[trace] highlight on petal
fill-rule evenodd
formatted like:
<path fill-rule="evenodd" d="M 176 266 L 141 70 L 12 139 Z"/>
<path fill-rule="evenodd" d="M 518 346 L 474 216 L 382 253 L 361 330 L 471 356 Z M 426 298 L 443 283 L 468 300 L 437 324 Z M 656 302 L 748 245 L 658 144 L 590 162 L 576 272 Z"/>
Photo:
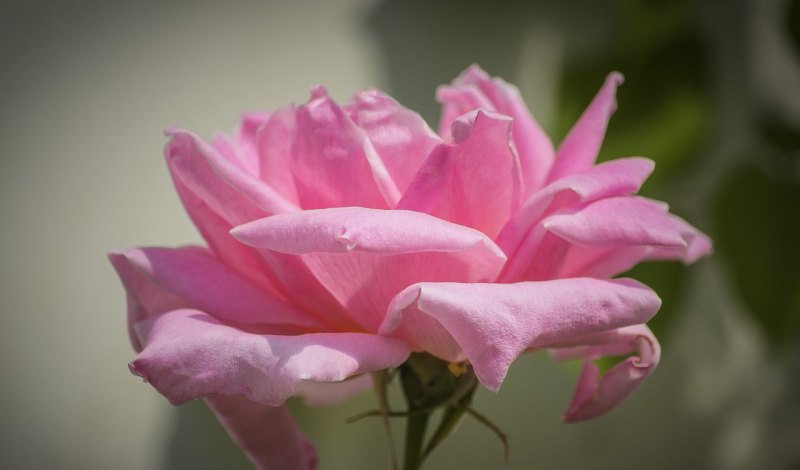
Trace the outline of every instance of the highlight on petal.
<path fill-rule="evenodd" d="M 431 317 L 443 326 L 471 363 L 480 382 L 493 391 L 498 390 L 511 363 L 526 349 L 546 346 L 565 342 L 591 334 L 625 326 L 644 323 L 656 313 L 661 303 L 657 295 L 644 285 L 629 279 L 606 280 L 582 278 L 535 282 L 524 282 L 513 284 L 422 283 L 411 286 L 397 295 L 391 304 L 380 330 L 381 334 L 390 334 L 404 322 L 406 311 L 418 311 Z M 413 344 L 429 352 L 441 349 L 440 345 L 424 343 L 428 338 L 425 331 L 421 331 L 417 341 L 409 340 Z"/>
<path fill-rule="evenodd" d="M 217 394 L 239 396 L 266 405 L 277 406 L 296 393 L 301 381 L 324 382 L 340 382 L 350 377 L 399 365 L 406 359 L 411 351 L 405 343 L 397 339 L 362 333 L 315 333 L 290 336 L 249 333 L 224 324 L 200 310 L 181 309 L 150 318 L 137 325 L 137 331 L 145 348 L 129 366 L 132 372 L 151 384 L 173 404 L 177 405 L 190 400 Z"/>
<path fill-rule="evenodd" d="M 440 128 L 443 136 L 449 135 L 451 125 L 458 116 L 478 108 L 495 111 L 513 118 L 513 126 L 512 137 L 519 156 L 526 194 L 530 194 L 540 188 L 544 182 L 553 163 L 555 151 L 550 140 L 528 109 L 517 87 L 499 78 L 493 78 L 475 64 L 468 68 L 449 86 L 440 86 L 437 90 L 437 99 L 443 106 Z"/>
<path fill-rule="evenodd" d="M 363 129 L 380 157 L 400 193 L 405 192 L 421 164 L 434 148 L 442 141 L 418 114 L 403 107 L 390 97 L 376 90 L 355 94 L 354 103 L 346 107 L 347 111 L 354 123 Z"/>
<path fill-rule="evenodd" d="M 595 162 L 599 153 L 610 118 L 617 108 L 616 97 L 616 89 L 625 81 L 621 73 L 615 72 L 609 74 L 600 90 L 560 145 L 556 154 L 555 160 L 546 182 L 552 182 L 571 174 L 579 172 L 591 167 Z"/>
<path fill-rule="evenodd" d="M 399 210 L 380 210 L 355 207 L 306 211 L 269 217 L 233 229 L 233 235 L 244 243 L 274 252 L 298 255 L 322 285 L 339 301 L 349 316 L 366 331 L 377 331 L 392 297 L 411 284 L 424 281 L 490 282 L 496 278 L 505 261 L 505 256 L 494 243 L 479 231 L 445 221 L 423 213 Z"/>
<path fill-rule="evenodd" d="M 563 418 L 567 422 L 575 422 L 587 420 L 604 414 L 624 401 L 639 387 L 656 368 L 660 359 L 660 344 L 646 325 L 634 325 L 589 336 L 561 344 L 550 350 L 553 357 L 558 360 L 584 358 L 584 364 L 571 403 Z M 603 374 L 592 361 L 608 356 L 617 356 L 635 354 L 624 359 Z"/>
<path fill-rule="evenodd" d="M 236 445 L 242 449 L 253 464 L 260 470 L 285 469 L 311 470 L 317 467 L 317 455 L 314 446 L 302 432 L 288 410 L 285 406 L 268 406 L 235 396 L 214 395 L 205 399 L 207 403 Z"/>
<path fill-rule="evenodd" d="M 425 161 L 398 205 L 398 209 L 402 209 L 429 213 L 443 219 L 479 230 L 493 239 L 521 203 L 522 180 L 519 159 L 510 141 L 511 118 L 483 110 L 478 110 L 458 118 L 453 124 L 454 143 L 439 145 Z"/>
<path fill-rule="evenodd" d="M 341 403 L 354 396 L 372 388 L 373 384 L 372 377 L 368 373 L 339 382 L 325 383 L 319 382 L 303 381 L 298 384 L 297 390 L 297 394 L 303 398 L 303 402 L 306 406 L 317 407 L 325 407 L 335 405 Z"/>

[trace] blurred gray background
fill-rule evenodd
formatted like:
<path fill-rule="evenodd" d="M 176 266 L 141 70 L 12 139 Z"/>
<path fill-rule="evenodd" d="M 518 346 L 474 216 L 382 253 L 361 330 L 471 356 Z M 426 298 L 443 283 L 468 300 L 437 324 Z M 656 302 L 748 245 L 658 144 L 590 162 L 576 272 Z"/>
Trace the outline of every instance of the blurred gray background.
<path fill-rule="evenodd" d="M 322 83 L 342 102 L 361 88 L 382 87 L 436 126 L 435 85 L 449 81 L 473 61 L 518 85 L 534 113 L 557 143 L 611 69 L 627 75 L 601 159 L 640 154 L 657 160 L 656 174 L 642 193 L 671 202 L 673 210 L 713 236 L 716 256 L 688 269 L 676 264 L 645 265 L 630 274 L 657 288 L 665 305 L 653 324 L 665 351 L 657 374 L 628 402 L 604 418 L 569 426 L 559 423 L 575 382 L 576 369 L 533 354 L 517 361 L 498 395 L 480 390 L 476 407 L 497 422 L 511 438 L 511 468 L 584 469 L 623 468 L 800 469 L 800 269 L 798 209 L 800 202 L 800 2 L 794 0 L 663 2 L 640 0 L 552 2 L 379 0 L 223 2 L 16 1 L 0 3 L 0 371 L 0 468 L 127 469 L 244 468 L 248 465 L 200 402 L 176 408 L 128 372 L 126 363 L 134 357 L 126 335 L 124 293 L 104 254 L 115 248 L 145 245 L 176 245 L 200 241 L 175 196 L 161 153 L 164 127 L 180 124 L 210 138 L 215 130 L 232 130 L 241 111 L 272 108 L 306 100 L 309 86 Z M 318 446 L 321 469 L 383 468 L 387 460 L 379 424 L 369 419 L 345 426 L 344 419 L 375 406 L 367 393 L 339 407 L 312 411 L 292 402 L 301 425 Z M 501 446 L 492 433 L 468 418 L 430 460 L 428 468 L 502 468 Z"/>

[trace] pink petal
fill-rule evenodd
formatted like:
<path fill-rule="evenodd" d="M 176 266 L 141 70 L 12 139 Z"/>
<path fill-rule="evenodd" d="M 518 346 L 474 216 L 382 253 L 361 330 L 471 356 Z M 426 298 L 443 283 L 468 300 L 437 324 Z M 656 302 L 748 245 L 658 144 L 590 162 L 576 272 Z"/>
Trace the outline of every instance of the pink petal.
<path fill-rule="evenodd" d="M 229 434 L 234 443 L 241 448 L 256 467 L 263 470 L 276 469 L 288 469 L 309 470 L 317 467 L 317 456 L 314 446 L 301 431 L 286 406 L 266 406 L 240 397 L 216 395 L 206 399 L 207 403 Z"/>
<path fill-rule="evenodd" d="M 528 267 L 545 234 L 543 230 L 536 230 L 543 218 L 556 211 L 572 205 L 589 202 L 608 197 L 631 194 L 637 192 L 654 168 L 654 163 L 650 160 L 642 158 L 626 158 L 606 162 L 552 183 L 531 197 L 504 227 L 497 240 L 498 244 L 510 258 L 501 278 L 506 282 L 519 279 Z"/>
<path fill-rule="evenodd" d="M 184 309 L 170 312 L 148 319 L 136 326 L 145 348 L 130 365 L 131 371 L 151 384 L 172 403 L 177 405 L 186 401 L 215 394 L 242 396 L 265 405 L 278 406 L 295 393 L 300 381 L 339 382 L 353 376 L 397 366 L 407 358 L 409 350 L 405 343 L 397 339 L 362 333 L 318 333 L 289 336 L 253 334 L 225 325 L 215 318 L 198 310 Z"/>
<path fill-rule="evenodd" d="M 318 313 L 325 312 L 334 307 L 336 301 L 328 301 L 322 288 L 316 289 L 306 267 L 294 260 L 288 260 L 276 255 L 262 257 L 257 251 L 243 245 L 231 237 L 228 232 L 234 224 L 245 222 L 273 214 L 272 209 L 282 212 L 299 210 L 274 192 L 276 205 L 258 206 L 241 190 L 251 183 L 257 187 L 268 188 L 268 186 L 233 168 L 230 162 L 218 163 L 225 158 L 201 140 L 188 133 L 176 133 L 166 151 L 177 189 L 190 215 L 213 250 L 228 264 L 273 293 L 289 297 L 305 310 Z M 218 174 L 207 161 L 216 161 L 219 168 L 226 168 L 231 174 L 240 176 L 248 181 L 241 187 L 229 183 Z M 335 331 L 345 326 L 340 322 L 325 322 Z M 280 112 L 271 116 L 276 119 L 281 116 Z"/>
<path fill-rule="evenodd" d="M 252 112 L 243 114 L 240 125 L 232 136 L 225 134 L 216 134 L 211 145 L 223 156 L 243 171 L 251 175 L 258 175 L 260 166 L 257 143 L 257 135 L 260 129 L 269 118 L 270 114 L 266 112 Z"/>
<path fill-rule="evenodd" d="M 355 321 L 368 331 L 376 331 L 392 297 L 408 285 L 425 280 L 453 280 L 462 282 L 491 281 L 496 277 L 506 258 L 493 242 L 476 230 L 450 223 L 423 213 L 399 210 L 381 210 L 353 207 L 306 211 L 270 217 L 238 227 L 231 232 L 236 238 L 250 245 L 276 252 L 300 255 L 319 281 L 334 295 Z"/>
<path fill-rule="evenodd" d="M 583 357 L 585 361 L 572 401 L 564 417 L 564 421 L 575 422 L 590 419 L 606 413 L 627 399 L 656 368 L 660 358 L 660 345 L 650 330 L 644 325 L 636 325 L 600 333 L 558 346 L 565 349 L 551 349 L 552 355 L 559 360 Z M 628 357 L 601 375 L 598 368 L 592 361 L 605 356 L 627 355 L 636 352 L 636 356 Z"/>
<path fill-rule="evenodd" d="M 261 165 L 258 146 L 258 136 L 261 130 L 266 124 L 272 115 L 268 112 L 248 112 L 243 115 L 239 126 L 235 133 L 234 138 L 236 152 L 246 172 L 252 175 L 259 175 L 261 171 Z"/>
<path fill-rule="evenodd" d="M 329 97 L 323 88 L 316 88 L 313 92 L 311 101 L 297 109 L 296 131 L 292 149 L 293 158 L 291 164 L 300 201 L 304 209 L 345 206 L 359 206 L 377 208 L 394 207 L 401 195 L 379 156 L 363 130 L 356 126 L 338 105 Z"/>
<path fill-rule="evenodd" d="M 197 136 L 185 130 L 173 129 L 166 132 L 171 138 L 165 150 L 170 168 L 176 179 L 178 179 L 217 214 L 229 223 L 236 224 L 273 214 L 298 210 L 296 206 L 286 200 L 266 184 L 254 176 L 247 173 Z"/>
<path fill-rule="evenodd" d="M 426 159 L 397 208 L 429 213 L 443 219 L 480 230 L 491 238 L 495 237 L 509 218 L 519 208 L 522 182 L 518 158 L 512 147 L 510 140 L 511 120 L 507 117 L 480 110 L 460 118 L 453 123 L 454 144 L 441 144 Z"/>
<path fill-rule="evenodd" d="M 240 274 L 268 291 L 280 296 L 280 288 L 272 272 L 265 268 L 257 251 L 238 242 L 229 233 L 232 225 L 215 212 L 173 174 L 173 181 L 180 198 L 188 215 L 214 254 L 226 264 L 234 269 Z"/>
<path fill-rule="evenodd" d="M 406 320 L 405 314 L 416 310 L 433 318 L 443 326 L 461 348 L 471 363 L 480 382 L 493 391 L 498 390 L 511 363 L 527 349 L 565 342 L 591 334 L 647 321 L 656 313 L 661 303 L 656 294 L 644 285 L 629 279 L 607 280 L 577 278 L 547 281 L 506 284 L 421 283 L 411 286 L 396 296 L 389 307 L 387 315 L 380 329 L 381 334 L 389 334 Z M 438 348 L 438 344 L 417 344 L 429 352 Z M 422 338 L 426 340 L 426 332 L 421 330 Z"/>
<path fill-rule="evenodd" d="M 131 249 L 110 254 L 110 259 L 119 272 L 122 280 L 138 303 L 149 307 L 150 314 L 161 314 L 178 306 L 195 308 L 208 312 L 221 321 L 242 326 L 250 325 L 281 326 L 305 332 L 321 329 L 321 324 L 312 317 L 292 307 L 283 300 L 272 295 L 238 275 L 203 248 L 197 247 L 184 247 L 179 249 L 163 248 L 149 248 Z M 177 305 L 172 299 L 181 299 Z M 135 322 L 143 320 L 137 316 Z M 163 303 L 161 308 L 153 307 Z"/>
<path fill-rule="evenodd" d="M 658 253 L 664 258 L 688 259 L 687 254 L 699 251 L 692 240 L 699 240 L 694 229 L 667 212 L 668 207 L 663 203 L 639 197 L 627 196 L 607 198 L 560 211 L 546 218 L 531 233 L 531 239 L 539 239 L 538 245 L 524 272 L 517 275 L 520 280 L 538 280 L 579 276 L 608 277 L 625 271 L 644 259 L 656 259 Z"/>
<path fill-rule="evenodd" d="M 606 79 L 604 85 L 562 142 L 558 149 L 555 160 L 549 175 L 547 181 L 552 182 L 564 177 L 584 170 L 591 167 L 595 162 L 599 153 L 611 115 L 616 111 L 617 106 L 615 94 L 617 87 L 623 83 L 623 76 L 617 72 L 612 72 Z"/>
<path fill-rule="evenodd" d="M 149 317 L 158 315 L 172 310 L 189 307 L 189 301 L 164 290 L 136 269 L 126 258 L 122 253 L 109 253 L 108 257 L 116 271 L 126 291 L 127 307 L 128 312 L 127 319 L 129 338 L 135 351 L 139 352 L 144 348 L 135 330 L 135 325 Z"/>
<path fill-rule="evenodd" d="M 581 229 L 583 236 L 592 236 L 592 240 L 581 240 L 572 226 L 572 222 L 562 219 L 559 234 L 574 242 L 566 255 L 559 275 L 566 277 L 578 276 L 609 277 L 626 271 L 643 260 L 679 260 L 688 265 L 711 253 L 711 243 L 708 237 L 675 215 L 667 213 L 658 205 L 652 205 L 652 212 L 645 207 L 646 214 L 638 214 L 640 221 L 624 221 L 631 216 L 616 217 L 610 216 L 607 222 L 612 229 L 592 230 L 593 222 L 589 222 Z M 636 229 L 638 223 L 646 221 L 650 217 L 657 219 L 645 228 Z M 652 202 L 637 197 L 639 204 Z M 625 227 L 615 226 L 611 224 L 625 224 Z"/>
<path fill-rule="evenodd" d="M 512 117 L 514 121 L 512 136 L 519 156 L 526 194 L 534 192 L 542 186 L 553 162 L 555 152 L 551 142 L 529 111 L 516 87 L 498 78 L 492 78 L 476 65 L 472 65 L 455 80 L 453 85 L 440 87 L 437 91 L 437 99 L 444 104 L 440 127 L 443 135 L 449 135 L 449 127 L 457 117 L 467 112 L 480 107 Z"/>
<path fill-rule="evenodd" d="M 608 198 L 596 201 L 574 211 L 556 213 L 543 221 L 544 228 L 575 244 L 584 245 L 609 246 L 651 245 L 678 247 L 686 247 L 687 243 L 683 238 L 678 227 L 668 213 L 664 205 L 645 198 L 627 196 Z"/>
<path fill-rule="evenodd" d="M 300 202 L 292 171 L 292 164 L 293 158 L 292 147 L 297 129 L 297 110 L 293 105 L 285 108 L 275 111 L 259 130 L 257 136 L 257 151 L 259 159 L 259 177 L 273 188 L 286 199 L 299 207 Z"/>
<path fill-rule="evenodd" d="M 355 97 L 355 103 L 348 107 L 348 112 L 355 123 L 365 131 L 400 193 L 405 191 L 422 163 L 434 147 L 442 142 L 418 114 L 403 107 L 390 97 L 378 91 L 359 92 Z"/>
<path fill-rule="evenodd" d="M 313 407 L 323 407 L 335 405 L 343 402 L 355 395 L 372 388 L 373 384 L 371 375 L 365 374 L 339 382 L 325 383 L 305 381 L 298 384 L 297 393 L 302 397 L 305 405 Z"/>

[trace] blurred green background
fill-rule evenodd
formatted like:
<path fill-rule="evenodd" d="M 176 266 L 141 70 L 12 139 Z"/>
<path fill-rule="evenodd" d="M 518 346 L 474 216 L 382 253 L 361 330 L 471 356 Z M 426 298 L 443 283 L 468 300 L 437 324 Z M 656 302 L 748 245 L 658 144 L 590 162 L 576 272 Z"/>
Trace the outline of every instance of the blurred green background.
<path fill-rule="evenodd" d="M 712 236 L 716 255 L 688 268 L 672 262 L 641 265 L 629 274 L 654 287 L 665 302 L 652 324 L 664 350 L 660 368 L 633 398 L 605 417 L 575 426 L 559 423 L 576 379 L 576 368 L 555 364 L 542 354 L 523 357 L 513 366 L 499 394 L 479 390 L 475 406 L 501 426 L 511 439 L 511 468 L 603 469 L 607 468 L 800 469 L 800 67 L 800 0 L 581 0 L 562 2 L 497 0 L 339 0 L 324 2 L 58 2 L 11 0 L 0 5 L 0 140 L 3 149 L 0 164 L 0 372 L 0 468 L 232 469 L 249 467 L 201 402 L 175 408 L 126 371 L 133 354 L 126 338 L 124 294 L 103 254 L 114 248 L 142 245 L 175 245 L 199 241 L 175 196 L 161 155 L 163 127 L 177 123 L 210 137 L 216 129 L 231 129 L 242 110 L 274 108 L 306 99 L 308 86 L 323 82 L 340 101 L 369 86 L 384 89 L 436 126 L 439 114 L 433 91 L 473 62 L 518 85 L 537 119 L 558 143 L 612 69 L 626 76 L 600 159 L 643 154 L 658 163 L 642 194 L 670 202 L 672 210 Z M 387 458 L 379 423 L 367 419 L 346 426 L 345 418 L 376 406 L 370 393 L 335 408 L 311 409 L 292 403 L 302 427 L 318 446 L 321 469 L 384 468 Z M 430 460 L 427 468 L 503 468 L 501 446 L 493 434 L 468 418 Z"/>

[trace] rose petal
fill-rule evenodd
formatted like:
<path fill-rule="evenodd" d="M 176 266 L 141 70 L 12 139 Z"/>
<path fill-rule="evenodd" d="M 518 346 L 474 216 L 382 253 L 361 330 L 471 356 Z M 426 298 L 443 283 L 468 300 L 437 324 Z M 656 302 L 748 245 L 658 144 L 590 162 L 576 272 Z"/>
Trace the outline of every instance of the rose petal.
<path fill-rule="evenodd" d="M 577 278 L 550 281 L 503 284 L 422 283 L 411 286 L 397 295 L 390 306 L 380 332 L 387 335 L 406 320 L 404 316 L 410 307 L 430 316 L 443 325 L 473 365 L 477 378 L 488 388 L 494 391 L 498 390 L 511 363 L 526 349 L 559 343 L 590 334 L 647 321 L 657 312 L 661 302 L 655 293 L 644 285 L 629 279 L 607 280 Z M 415 344 L 430 352 L 438 348 L 436 344 Z M 422 330 L 420 338 L 426 340 L 426 333 Z"/>
<path fill-rule="evenodd" d="M 373 386 L 371 375 L 365 374 L 339 382 L 327 383 L 304 381 L 299 383 L 297 389 L 297 394 L 303 397 L 303 401 L 306 406 L 317 407 L 322 407 L 335 405 L 345 401 L 355 395 L 363 392 L 369 389 Z"/>
<path fill-rule="evenodd" d="M 215 394 L 238 395 L 263 404 L 277 406 L 296 393 L 300 381 L 339 382 L 353 376 L 397 366 L 407 358 L 409 350 L 406 344 L 397 339 L 362 333 L 319 333 L 288 336 L 252 334 L 223 324 L 213 317 L 199 310 L 184 309 L 173 311 L 148 319 L 136 326 L 145 348 L 130 365 L 131 371 L 151 384 L 172 403 L 177 405 L 186 401 Z"/>
<path fill-rule="evenodd" d="M 378 91 L 369 91 L 356 94 L 354 103 L 346 109 L 354 122 L 365 131 L 392 178 L 397 188 L 401 193 L 405 192 L 421 164 L 430 153 L 432 149 L 442 141 L 428 126 L 418 114 L 403 107 L 390 97 Z"/>
<path fill-rule="evenodd" d="M 206 398 L 206 402 L 224 427 L 235 444 L 241 448 L 256 467 L 263 470 L 272 469 L 315 469 L 317 464 L 317 456 L 314 446 L 300 430 L 286 406 L 267 406 L 239 397 L 218 395 Z"/>
<path fill-rule="evenodd" d="M 257 151 L 259 159 L 259 177 L 289 201 L 299 206 L 300 202 L 292 170 L 292 164 L 293 158 L 292 147 L 297 129 L 296 118 L 297 112 L 294 105 L 275 111 L 258 131 L 257 138 Z"/>
<path fill-rule="evenodd" d="M 243 114 L 239 127 L 236 129 L 233 140 L 237 154 L 245 171 L 251 175 L 258 175 L 262 172 L 258 145 L 259 141 L 258 136 L 261 130 L 266 124 L 272 115 L 268 112 L 248 112 Z M 273 185 L 269 185 L 276 189 Z"/>
<path fill-rule="evenodd" d="M 645 198 L 628 196 L 607 198 L 589 204 L 572 211 L 557 213 L 548 217 L 542 222 L 545 229 L 574 244 L 594 246 L 616 246 L 649 245 L 676 247 L 687 247 L 687 243 L 681 235 L 680 229 L 669 215 L 664 205 Z"/>
<path fill-rule="evenodd" d="M 511 282 L 520 278 L 529 267 L 546 233 L 540 226 L 540 221 L 548 215 L 563 208 L 604 198 L 636 193 L 655 167 L 651 160 L 640 158 L 625 158 L 602 163 L 583 172 L 574 174 L 552 183 L 531 197 L 505 226 L 497 240 L 498 244 L 509 257 L 509 261 L 500 278 L 505 282 Z"/>
<path fill-rule="evenodd" d="M 221 133 L 215 135 L 211 145 L 223 156 L 243 171 L 251 175 L 258 175 L 260 165 L 257 144 L 257 135 L 259 130 L 269 118 L 270 114 L 266 112 L 250 112 L 243 115 L 239 126 L 233 135 Z"/>
<path fill-rule="evenodd" d="M 586 359 L 570 405 L 564 416 L 565 422 L 575 422 L 590 419 L 606 413 L 627 399 L 656 368 L 660 359 L 660 344 L 646 325 L 635 325 L 594 335 L 561 345 L 556 349 L 551 350 L 552 355 L 558 360 L 570 359 L 580 357 Z M 623 354 L 637 353 L 621 361 L 603 375 L 592 361 L 607 356 L 625 355 Z"/>
<path fill-rule="evenodd" d="M 126 291 L 127 309 L 127 320 L 129 339 L 135 351 L 139 352 L 144 348 L 135 330 L 135 325 L 148 317 L 158 315 L 171 310 L 189 307 L 189 303 L 184 299 L 164 290 L 140 272 L 120 253 L 114 252 L 108 254 L 108 258 L 115 269 Z"/>
<path fill-rule="evenodd" d="M 178 306 L 196 308 L 210 313 L 219 320 L 241 326 L 254 325 L 293 327 L 305 332 L 319 330 L 323 326 L 311 316 L 288 305 L 285 300 L 275 297 L 243 278 L 211 255 L 206 249 L 199 247 L 185 247 L 177 249 L 163 248 L 147 248 L 131 249 L 112 253 L 108 256 L 117 269 L 124 284 L 130 287 L 129 292 L 144 306 L 162 304 L 162 308 L 149 308 L 150 315 L 163 313 Z M 172 299 L 181 299 L 177 305 Z M 137 315 L 135 322 L 143 320 Z"/>
<path fill-rule="evenodd" d="M 626 196 L 602 199 L 589 204 L 567 209 L 545 218 L 531 233 L 531 239 L 539 239 L 535 253 L 531 256 L 527 268 L 516 277 L 521 280 L 540 280 L 567 277 L 589 276 L 593 277 L 609 277 L 609 274 L 597 275 L 615 268 L 614 275 L 627 270 L 639 261 L 664 250 L 678 256 L 689 249 L 689 241 L 694 236 L 685 232 L 689 226 L 677 222 L 676 218 L 667 212 L 668 208 L 665 204 L 639 197 Z"/>
<path fill-rule="evenodd" d="M 213 253 L 226 264 L 234 269 L 240 274 L 273 294 L 280 296 L 280 286 L 272 272 L 263 264 L 256 250 L 242 244 L 229 235 L 232 225 L 215 212 L 190 189 L 173 173 L 173 180 L 178 194 L 188 215 Z"/>
<path fill-rule="evenodd" d="M 460 282 L 488 282 L 496 277 L 506 259 L 498 247 L 482 233 L 422 213 L 399 210 L 381 210 L 354 207 L 306 211 L 269 217 L 236 228 L 231 233 L 242 242 L 267 250 L 299 255 L 316 277 L 336 298 L 356 322 L 368 331 L 376 331 L 392 297 L 408 285 L 425 280 L 452 280 Z"/>
<path fill-rule="evenodd" d="M 297 207 L 286 200 L 264 182 L 245 172 L 233 162 L 221 155 L 219 151 L 189 131 L 177 129 L 169 129 L 165 133 L 172 138 L 164 150 L 170 167 L 174 175 L 217 214 L 229 223 L 236 224 L 277 213 L 296 211 Z"/>
<path fill-rule="evenodd" d="M 599 153 L 611 115 L 616 111 L 617 105 L 615 96 L 617 87 L 623 83 L 624 79 L 620 73 L 612 72 L 606 79 L 601 89 L 565 138 L 558 149 L 555 160 L 549 175 L 547 181 L 552 182 L 564 177 L 584 170 L 591 167 L 595 162 Z"/>
<path fill-rule="evenodd" d="M 552 165 L 555 153 L 552 143 L 531 114 L 516 87 L 498 78 L 492 78 L 477 65 L 472 65 L 455 80 L 452 86 L 442 86 L 437 91 L 437 100 L 444 104 L 440 126 L 443 136 L 449 135 L 449 127 L 458 116 L 477 108 L 482 108 L 513 117 L 513 126 L 512 137 L 519 156 L 526 194 L 531 194 L 541 187 Z"/>
<path fill-rule="evenodd" d="M 453 123 L 454 143 L 439 145 L 425 161 L 400 202 L 397 208 L 429 213 L 443 219 L 474 228 L 494 239 L 509 218 L 518 208 L 520 203 L 522 180 L 518 158 L 510 143 L 511 120 L 507 117 L 481 110 L 460 117 Z"/>
<path fill-rule="evenodd" d="M 602 230 L 594 230 L 591 226 L 597 226 L 596 222 L 587 222 L 581 230 L 583 236 L 592 239 L 581 239 L 571 225 L 580 222 L 561 219 L 560 226 L 556 231 L 576 244 L 570 246 L 558 275 L 564 277 L 582 276 L 601 277 L 610 277 L 626 271 L 643 260 L 679 260 L 688 265 L 711 253 L 711 243 L 708 237 L 675 215 L 667 213 L 659 204 L 652 204 L 648 209 L 647 204 L 654 202 L 636 198 L 639 202 L 629 202 L 625 204 L 641 205 L 644 201 L 644 213 L 632 214 L 636 211 L 633 207 L 629 215 L 608 215 Z M 655 219 L 645 227 L 637 226 L 649 218 Z M 639 221 L 626 221 L 633 215 L 639 217 Z M 618 201 L 600 206 L 620 205 Z"/>
<path fill-rule="evenodd" d="M 305 105 L 298 108 L 291 163 L 300 202 L 304 209 L 346 206 L 359 206 L 377 208 L 394 207 L 399 199 L 400 194 L 382 161 L 363 130 L 356 126 L 339 106 L 329 97 L 324 89 L 320 87 L 313 90 L 312 99 Z"/>

